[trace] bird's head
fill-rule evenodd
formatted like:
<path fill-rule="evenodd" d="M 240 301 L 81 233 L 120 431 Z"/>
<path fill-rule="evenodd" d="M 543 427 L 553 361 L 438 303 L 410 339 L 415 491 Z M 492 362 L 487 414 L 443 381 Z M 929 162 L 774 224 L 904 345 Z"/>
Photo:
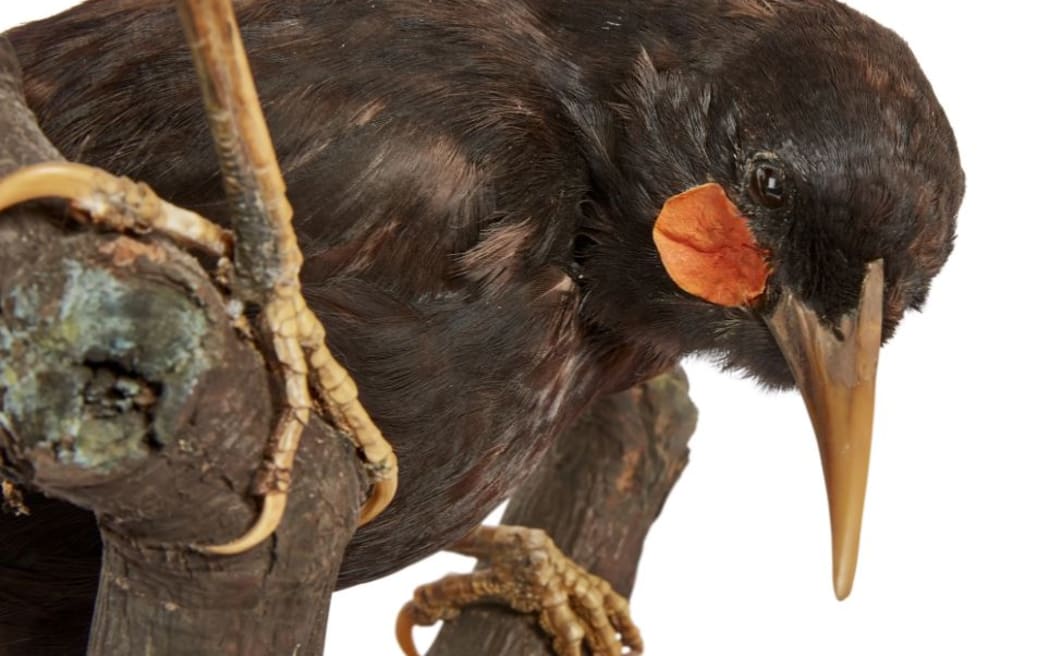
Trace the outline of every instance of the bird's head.
<path fill-rule="evenodd" d="M 624 177 L 607 197 L 631 226 L 623 238 L 594 236 L 593 251 L 616 248 L 632 262 L 622 280 L 618 313 L 624 323 L 672 350 L 711 353 L 774 388 L 798 387 L 805 398 L 820 444 L 832 515 L 836 593 L 843 599 L 850 591 L 856 559 L 871 434 L 875 370 L 879 348 L 889 338 L 906 310 L 922 306 L 931 282 L 950 254 L 964 182 L 952 129 L 907 44 L 890 31 L 836 2 L 726 1 L 725 15 L 712 26 L 700 26 L 686 53 L 654 43 L 640 59 L 624 94 L 618 168 Z"/>

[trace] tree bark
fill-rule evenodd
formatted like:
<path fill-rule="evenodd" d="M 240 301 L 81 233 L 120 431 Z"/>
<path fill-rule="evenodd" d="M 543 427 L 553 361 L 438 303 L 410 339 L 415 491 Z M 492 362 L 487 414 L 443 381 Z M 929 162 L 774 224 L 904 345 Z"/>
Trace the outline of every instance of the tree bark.
<path fill-rule="evenodd" d="M 504 524 L 543 528 L 566 554 L 589 571 L 608 580 L 619 593 L 630 596 L 645 537 L 688 459 L 688 441 L 696 426 L 697 413 L 688 396 L 688 381 L 680 367 L 671 372 L 624 392 L 601 399 L 560 439 L 524 487 L 515 493 L 502 520 Z M 489 656 L 551 656 L 550 639 L 540 632 L 533 617 L 521 615 L 497 605 L 478 605 L 465 610 L 458 620 L 444 624 L 427 656 L 461 656 L 468 653 Z"/>
<path fill-rule="evenodd" d="M 191 547 L 237 537 L 255 518 L 254 481 L 280 402 L 278 382 L 253 342 L 236 330 L 226 300 L 198 262 L 161 237 L 139 239 L 80 227 L 62 219 L 65 210 L 57 203 L 42 202 L 16 207 L 0 215 L 0 476 L 30 490 L 90 510 L 97 518 L 105 548 L 89 650 L 93 654 L 321 654 L 328 603 L 343 552 L 354 531 L 364 478 L 353 450 L 333 429 L 314 419 L 307 427 L 298 456 L 288 512 L 276 536 L 260 547 L 236 557 L 204 556 Z M 19 619 L 40 628 L 52 609 L 68 607 L 54 582 L 27 580 L 24 589 L 6 588 L 0 596 L 0 653 L 75 654 L 83 632 L 58 625 L 45 637 L 20 634 Z M 22 97 L 19 69 L 10 45 L 0 36 L 0 177 L 23 165 L 60 158 L 38 128 Z M 48 571 L 45 555 L 55 553 L 56 528 L 36 519 L 6 517 L 1 575 L 7 582 L 22 569 Z M 38 504 L 44 515 L 58 507 L 50 500 Z M 84 515 L 72 515 L 79 530 L 85 530 Z M 31 514 L 38 497 L 26 496 Z"/>

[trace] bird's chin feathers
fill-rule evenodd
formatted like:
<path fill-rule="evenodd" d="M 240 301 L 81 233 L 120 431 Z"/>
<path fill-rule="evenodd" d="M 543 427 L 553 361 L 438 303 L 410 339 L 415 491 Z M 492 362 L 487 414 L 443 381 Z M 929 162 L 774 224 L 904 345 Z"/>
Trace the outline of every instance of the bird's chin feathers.
<path fill-rule="evenodd" d="M 795 381 L 786 361 L 765 323 L 760 320 L 729 320 L 724 330 L 725 349 L 719 348 L 712 353 L 716 362 L 726 371 L 742 374 L 769 390 L 783 390 L 795 388 Z"/>

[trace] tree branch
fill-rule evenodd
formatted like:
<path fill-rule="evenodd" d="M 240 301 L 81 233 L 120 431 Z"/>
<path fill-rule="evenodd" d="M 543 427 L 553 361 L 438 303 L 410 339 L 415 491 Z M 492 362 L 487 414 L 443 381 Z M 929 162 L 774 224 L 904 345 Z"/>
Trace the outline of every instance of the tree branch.
<path fill-rule="evenodd" d="M 225 299 L 197 261 L 162 238 L 139 239 L 82 228 L 61 220 L 64 209 L 51 203 L 33 203 L 0 214 L 0 474 L 27 488 L 90 510 L 98 517 L 104 544 L 104 558 L 90 644 L 91 654 L 200 653 L 321 654 L 328 600 L 364 494 L 360 466 L 351 448 L 329 427 L 315 420 L 305 430 L 287 517 L 270 545 L 233 558 L 208 557 L 185 545 L 237 537 L 255 519 L 254 478 L 279 406 L 279 382 L 254 345 L 234 328 Z M 9 44 L 0 36 L 0 177 L 21 166 L 59 158 L 24 104 L 18 67 Z M 50 653 L 18 641 L 18 618 L 46 616 L 49 605 L 61 608 L 61 588 L 46 593 L 40 587 L 5 591 L 0 601 L 0 653 Z M 4 546 L 4 556 L 32 557 L 38 532 L 17 533 L 27 544 Z M 72 653 L 81 636 L 72 630 L 68 643 L 51 653 Z M 0 562 L 0 575 L 5 581 L 22 563 Z"/>
<path fill-rule="evenodd" d="M 626 596 L 631 592 L 645 537 L 688 459 L 687 443 L 696 426 L 696 411 L 688 396 L 688 382 L 681 368 L 621 393 L 601 399 L 560 439 L 528 482 L 513 496 L 502 523 L 545 529 L 564 553 L 591 572 L 608 580 L 617 591 Z M 533 617 L 523 616 L 498 605 L 480 605 L 465 610 L 458 620 L 444 624 L 427 656 L 461 656 L 466 653 L 490 656 L 551 656 L 550 640 L 540 632 Z"/>

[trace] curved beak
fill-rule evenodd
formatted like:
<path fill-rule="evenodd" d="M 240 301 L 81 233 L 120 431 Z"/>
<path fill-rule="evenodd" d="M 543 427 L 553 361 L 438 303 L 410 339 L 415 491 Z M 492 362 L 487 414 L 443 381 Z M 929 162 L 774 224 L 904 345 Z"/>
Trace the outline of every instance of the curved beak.
<path fill-rule="evenodd" d="M 841 319 L 839 326 L 828 326 L 790 292 L 785 293 L 772 314 L 766 320 L 792 372 L 805 401 L 817 439 L 823 467 L 831 520 L 834 588 L 838 599 L 845 599 L 851 591 L 856 567 L 872 434 L 877 361 L 881 343 L 884 279 L 883 262 L 879 260 L 868 264 L 857 311 Z"/>

